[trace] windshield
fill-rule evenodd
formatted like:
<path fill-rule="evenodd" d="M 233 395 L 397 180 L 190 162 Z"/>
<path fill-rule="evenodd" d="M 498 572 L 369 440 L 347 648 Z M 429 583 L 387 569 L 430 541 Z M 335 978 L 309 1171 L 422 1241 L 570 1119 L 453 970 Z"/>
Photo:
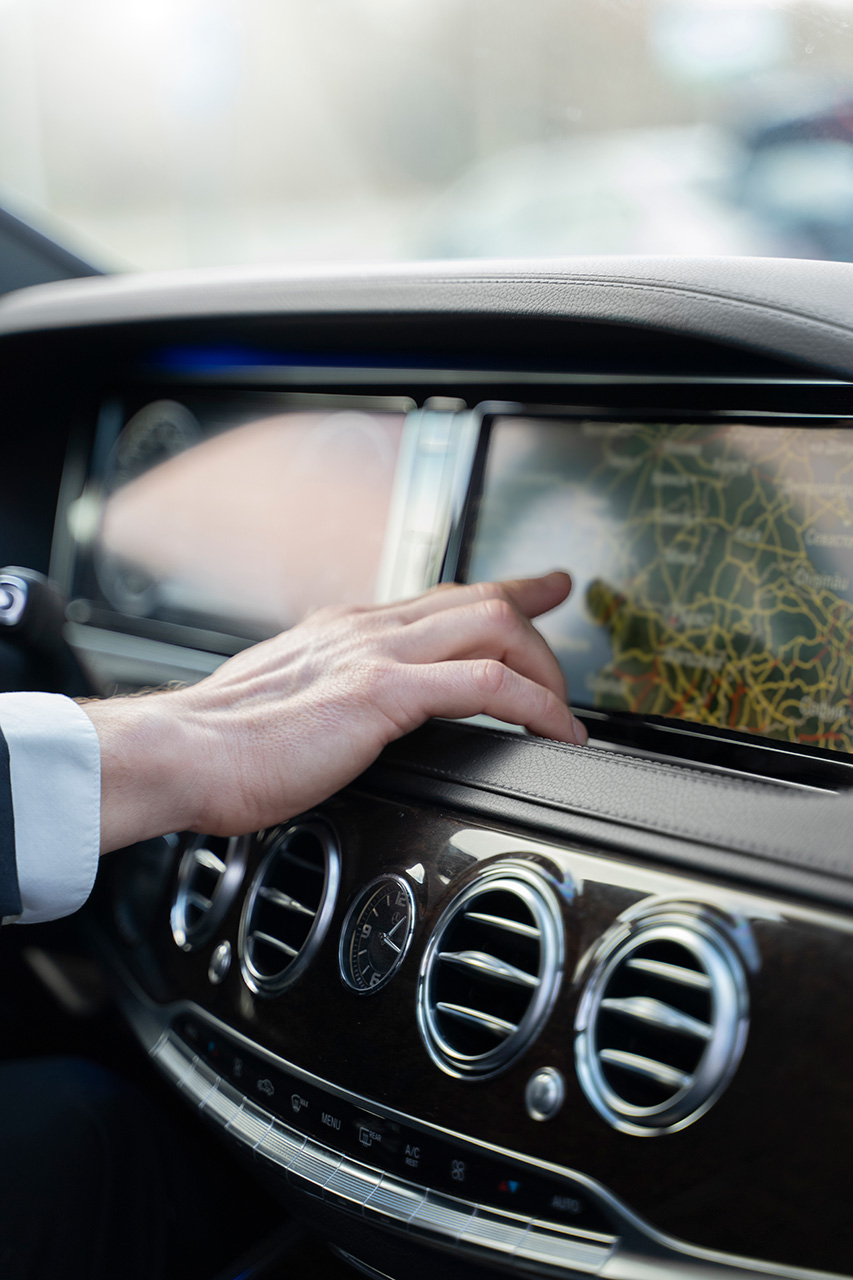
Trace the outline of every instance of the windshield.
<path fill-rule="evenodd" d="M 0 0 L 0 202 L 108 270 L 255 263 L 625 252 L 772 255 L 853 259 L 853 53 L 848 0 L 523 0 L 197 0 Z"/>

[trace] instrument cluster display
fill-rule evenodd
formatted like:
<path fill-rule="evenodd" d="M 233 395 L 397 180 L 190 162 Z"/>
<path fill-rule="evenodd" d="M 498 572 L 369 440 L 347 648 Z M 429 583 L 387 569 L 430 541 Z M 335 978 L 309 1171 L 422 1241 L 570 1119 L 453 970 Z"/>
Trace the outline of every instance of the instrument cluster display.
<path fill-rule="evenodd" d="M 284 630 L 324 603 L 367 603 L 374 597 L 405 413 L 361 406 L 297 407 L 283 394 L 221 391 L 152 401 L 127 414 L 118 407 L 102 414 L 84 493 L 67 506 L 64 531 L 73 545 L 74 567 L 69 586 L 72 619 L 154 635 L 171 624 L 253 640 Z"/>

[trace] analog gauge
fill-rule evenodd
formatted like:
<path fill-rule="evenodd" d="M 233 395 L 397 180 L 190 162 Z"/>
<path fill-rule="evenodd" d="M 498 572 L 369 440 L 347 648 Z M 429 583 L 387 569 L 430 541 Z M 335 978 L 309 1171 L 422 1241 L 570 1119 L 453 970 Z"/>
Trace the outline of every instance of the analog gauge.
<path fill-rule="evenodd" d="M 339 952 L 341 974 L 347 984 L 357 992 L 367 992 L 384 986 L 398 969 L 408 948 L 415 922 L 416 908 L 412 891 L 405 881 L 395 876 L 385 875 L 367 885 L 357 896 L 349 910 L 342 931 Z"/>
<path fill-rule="evenodd" d="M 109 543 L 107 528 L 111 503 L 122 502 L 115 492 L 158 466 L 197 444 L 204 438 L 198 421 L 188 408 L 175 401 L 161 400 L 149 404 L 134 415 L 120 433 L 108 461 L 104 478 L 105 504 L 102 513 L 103 526 L 93 548 L 93 562 L 100 588 L 108 602 L 121 613 L 142 616 L 152 614 L 160 602 L 160 590 L 156 579 L 143 563 L 117 552 Z"/>
<path fill-rule="evenodd" d="M 202 431 L 197 419 L 189 409 L 175 401 L 162 400 L 149 404 L 137 412 L 127 423 L 118 437 L 108 464 L 107 489 L 113 490 L 132 480 L 201 441 Z"/>

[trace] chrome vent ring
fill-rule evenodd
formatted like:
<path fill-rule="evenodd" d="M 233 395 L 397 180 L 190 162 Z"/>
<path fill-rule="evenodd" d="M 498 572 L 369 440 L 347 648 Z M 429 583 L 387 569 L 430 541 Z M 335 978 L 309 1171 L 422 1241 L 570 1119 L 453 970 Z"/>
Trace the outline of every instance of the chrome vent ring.
<path fill-rule="evenodd" d="M 576 1019 L 575 1055 L 578 1078 L 589 1101 L 614 1128 L 633 1134 L 650 1136 L 683 1128 L 704 1114 L 729 1084 L 742 1055 L 748 1029 L 748 994 L 742 961 L 722 929 L 701 916 L 684 914 L 638 920 L 615 931 L 605 945 L 583 994 Z"/>
<path fill-rule="evenodd" d="M 172 933 L 176 943 L 184 950 L 194 950 L 212 938 L 235 896 L 245 870 L 248 845 L 248 837 L 222 837 L 193 835 L 181 858 L 170 918 Z"/>
<path fill-rule="evenodd" d="M 562 972 L 563 933 L 559 904 L 543 877 L 527 866 L 504 862 L 486 870 L 453 899 L 441 916 L 427 946 L 419 975 L 417 1004 L 418 1024 L 425 1044 L 433 1060 L 447 1072 L 460 1077 L 482 1077 L 496 1074 L 518 1058 L 538 1034 L 553 1004 Z"/>
<path fill-rule="evenodd" d="M 238 944 L 241 972 L 249 988 L 260 995 L 275 996 L 292 984 L 305 969 L 325 936 L 335 907 L 340 876 L 339 848 L 330 827 L 317 820 L 306 820 L 273 830 L 265 839 L 262 860 L 248 892 L 241 917 Z"/>

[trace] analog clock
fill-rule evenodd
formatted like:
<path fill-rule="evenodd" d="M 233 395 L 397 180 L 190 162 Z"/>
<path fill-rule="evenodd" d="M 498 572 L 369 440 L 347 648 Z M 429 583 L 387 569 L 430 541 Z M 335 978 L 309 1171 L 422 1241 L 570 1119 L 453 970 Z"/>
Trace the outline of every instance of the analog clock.
<path fill-rule="evenodd" d="M 344 981 L 357 992 L 368 992 L 384 986 L 399 968 L 407 950 L 415 922 L 416 908 L 412 890 L 403 879 L 392 875 L 385 875 L 365 886 L 357 895 L 348 912 L 342 931 L 339 952 L 340 969 Z"/>

